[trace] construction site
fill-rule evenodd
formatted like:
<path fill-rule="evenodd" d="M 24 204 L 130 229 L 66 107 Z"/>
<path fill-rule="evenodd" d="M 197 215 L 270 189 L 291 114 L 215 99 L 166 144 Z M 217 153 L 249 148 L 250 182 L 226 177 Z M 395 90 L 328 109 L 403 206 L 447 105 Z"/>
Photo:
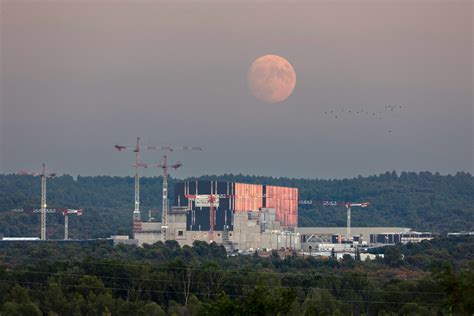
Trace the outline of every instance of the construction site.
<path fill-rule="evenodd" d="M 134 171 L 134 200 L 130 218 L 133 223 L 132 237 L 124 235 L 111 236 L 110 240 L 115 244 L 132 244 L 140 246 L 173 240 L 182 246 L 186 245 L 191 246 L 196 240 L 223 245 L 229 253 L 241 253 L 268 252 L 273 250 L 297 252 L 304 255 L 327 256 L 336 253 L 354 255 L 356 251 L 390 244 L 416 242 L 433 238 L 430 232 L 416 232 L 406 227 L 350 227 L 353 208 L 368 208 L 372 205 L 366 201 L 299 200 L 297 188 L 269 185 L 207 180 L 203 181 L 182 181 L 174 184 L 174 195 L 170 206 L 168 183 L 169 172 L 183 166 L 180 161 L 169 163 L 169 156 L 172 152 L 180 150 L 202 150 L 202 147 L 184 146 L 142 146 L 138 137 L 135 146 L 114 145 L 117 152 L 129 151 L 135 154 Z M 157 168 L 162 170 L 163 185 L 162 192 L 161 219 L 157 220 L 148 215 L 147 221 L 142 218 L 140 206 L 140 172 L 141 168 Z M 48 209 L 46 199 L 46 180 L 56 175 L 47 172 L 44 163 L 40 172 L 19 171 L 19 175 L 31 175 L 41 177 L 41 204 L 39 209 L 24 210 L 19 208 L 15 212 L 30 212 L 39 213 L 41 217 L 40 237 L 11 238 L 5 237 L 1 241 L 41 241 L 47 239 L 46 228 L 47 214 L 58 213 L 64 216 L 64 240 L 68 240 L 69 215 L 79 216 L 83 214 L 84 209 Z M 298 207 L 307 206 L 340 207 L 346 208 L 346 227 L 298 227 Z M 144 163 L 141 159 L 142 150 L 164 151 L 160 163 L 155 165 Z"/>

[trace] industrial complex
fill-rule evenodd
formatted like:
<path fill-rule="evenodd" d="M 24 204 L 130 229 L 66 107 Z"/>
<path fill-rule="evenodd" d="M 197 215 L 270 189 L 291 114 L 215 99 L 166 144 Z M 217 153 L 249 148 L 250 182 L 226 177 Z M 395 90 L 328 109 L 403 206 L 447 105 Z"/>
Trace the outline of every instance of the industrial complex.
<path fill-rule="evenodd" d="M 177 240 L 181 245 L 191 245 L 196 240 L 223 244 L 228 250 L 241 249 L 277 249 L 281 247 L 295 249 L 300 249 L 300 234 L 296 231 L 298 212 L 298 190 L 294 188 L 241 183 L 209 181 L 176 182 L 174 190 L 174 202 L 167 216 L 167 239 Z M 140 245 L 146 242 L 151 243 L 161 240 L 162 223 L 141 222 L 135 224 L 134 237 Z"/>
<path fill-rule="evenodd" d="M 170 170 L 175 170 L 182 166 L 181 162 L 168 163 L 168 154 L 176 150 L 202 150 L 202 147 L 182 146 L 178 147 L 164 146 L 142 146 L 138 137 L 135 146 L 114 145 L 117 151 L 131 151 L 135 153 L 135 177 L 134 206 L 130 217 L 133 222 L 133 237 L 125 236 L 111 236 L 114 243 L 134 244 L 139 246 L 172 240 L 176 241 L 182 246 L 186 245 L 191 246 L 195 241 L 222 244 L 229 253 L 245 253 L 261 251 L 283 250 L 313 255 L 326 255 L 332 252 L 353 254 L 356 250 L 388 244 L 415 242 L 433 238 L 430 232 L 415 232 L 405 227 L 351 227 L 352 207 L 371 207 L 369 202 L 360 202 L 309 200 L 299 200 L 297 188 L 259 184 L 255 184 L 208 180 L 204 181 L 186 181 L 175 183 L 172 204 L 169 206 L 168 189 L 168 175 Z M 157 221 L 149 216 L 148 221 L 142 219 L 140 207 L 140 181 L 139 168 L 162 168 L 163 178 L 161 220 Z M 347 208 L 347 222 L 345 227 L 298 227 L 298 209 L 299 205 L 320 205 L 330 207 L 338 206 Z M 64 240 L 68 239 L 68 214 L 82 215 L 83 210 L 48 210 L 46 202 L 46 179 L 56 175 L 47 173 L 44 163 L 41 172 L 35 173 L 20 171 L 24 175 L 36 175 L 41 177 L 41 208 L 33 211 L 41 214 L 40 240 L 46 240 L 46 213 L 60 213 L 64 214 L 65 230 Z M 140 156 L 141 150 L 154 150 L 167 152 L 162 157 L 160 164 L 154 165 L 143 163 Z"/>
<path fill-rule="evenodd" d="M 173 204 L 169 210 L 166 224 L 167 240 L 175 240 L 181 245 L 191 245 L 197 240 L 222 244 L 229 252 L 236 251 L 244 252 L 261 250 L 266 251 L 283 249 L 318 254 L 332 251 L 352 253 L 358 247 L 367 247 L 371 245 L 392 244 L 400 242 L 416 242 L 432 238 L 431 234 L 414 232 L 410 228 L 400 227 L 352 227 L 350 237 L 346 235 L 349 227 L 298 227 L 298 188 L 216 181 L 188 181 L 175 183 Z M 149 244 L 162 240 L 162 222 L 146 222 L 136 221 L 134 225 L 133 239 L 138 245 Z M 338 202 L 323 201 L 328 205 Z M 309 204 L 306 200 L 302 204 Z"/>

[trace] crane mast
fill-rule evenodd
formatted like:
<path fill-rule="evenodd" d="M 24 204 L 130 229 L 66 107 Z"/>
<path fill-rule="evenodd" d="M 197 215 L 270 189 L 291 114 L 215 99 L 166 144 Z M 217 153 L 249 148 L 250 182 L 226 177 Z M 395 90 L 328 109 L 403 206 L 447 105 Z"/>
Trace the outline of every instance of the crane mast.
<path fill-rule="evenodd" d="M 83 209 L 74 210 L 72 209 L 66 209 L 62 211 L 64 218 L 64 240 L 68 240 L 69 231 L 68 228 L 68 217 L 70 214 L 74 214 L 78 216 L 82 215 L 83 213 Z"/>
<path fill-rule="evenodd" d="M 210 242 L 212 243 L 214 240 L 214 233 L 215 217 L 214 204 L 215 198 L 213 194 L 211 193 L 209 197 L 210 209 Z"/>
<path fill-rule="evenodd" d="M 161 163 L 155 167 L 162 168 L 163 172 L 162 177 L 163 175 L 162 207 L 161 230 L 161 241 L 164 242 L 167 240 L 168 220 L 169 207 L 168 204 L 168 184 L 169 168 L 177 169 L 182 166 L 182 163 L 178 161 L 172 165 L 168 165 L 168 158 L 165 153 L 162 157 Z M 156 146 L 146 146 L 146 150 L 152 150 L 172 152 L 178 150 L 202 150 L 202 147 L 186 146 Z"/>
<path fill-rule="evenodd" d="M 137 137 L 137 142 L 135 150 L 134 149 L 135 155 L 135 175 L 134 204 L 133 221 L 135 222 L 140 221 L 141 217 L 140 210 L 140 177 L 139 172 L 140 154 L 140 139 L 141 138 Z"/>
<path fill-rule="evenodd" d="M 350 241 L 351 231 L 351 204 L 346 204 L 347 214 L 346 234 L 346 240 Z"/>
<path fill-rule="evenodd" d="M 46 240 L 46 209 L 47 205 L 46 198 L 46 180 L 45 165 L 44 163 L 42 167 L 41 180 L 41 234 L 40 236 L 41 240 Z"/>
<path fill-rule="evenodd" d="M 166 240 L 168 219 L 168 173 L 167 156 L 163 155 L 161 167 L 163 171 L 163 177 L 162 200 L 162 217 L 161 224 L 161 239 L 163 243 Z"/>
<path fill-rule="evenodd" d="M 68 214 L 66 214 L 68 213 L 64 214 L 64 240 L 68 240 Z"/>
<path fill-rule="evenodd" d="M 365 203 L 346 203 L 347 214 L 347 218 L 346 235 L 347 240 L 350 240 L 351 232 L 351 208 L 354 207 L 362 207 L 364 208 L 369 206 L 370 204 L 367 202 L 363 202 Z"/>
<path fill-rule="evenodd" d="M 46 173 L 46 168 L 45 163 L 42 163 L 42 167 L 40 172 L 31 172 L 24 170 L 20 170 L 17 174 L 23 175 L 40 176 L 41 180 L 41 197 L 40 204 L 41 202 L 40 209 L 41 216 L 40 223 L 40 240 L 47 240 L 46 224 L 47 220 L 46 214 L 47 202 L 47 177 L 54 177 L 57 175 L 54 173 L 49 173 L 51 174 Z"/>
<path fill-rule="evenodd" d="M 141 163 L 140 155 L 141 149 L 172 152 L 176 150 L 202 150 L 202 147 L 184 146 L 157 146 L 153 145 L 141 147 L 139 137 L 137 137 L 137 142 L 135 147 L 130 147 L 119 145 L 115 145 L 116 150 L 120 151 L 127 150 L 132 150 L 136 153 L 135 162 L 135 200 L 133 216 L 134 223 L 140 223 L 141 218 L 140 213 L 140 177 L 138 168 L 142 167 L 145 168 L 151 166 L 142 162 Z M 164 243 L 167 237 L 168 219 L 169 208 L 168 203 L 168 183 L 169 169 L 170 167 L 176 169 L 182 166 L 181 162 L 178 161 L 172 165 L 168 165 L 167 158 L 168 158 L 166 154 L 162 156 L 161 163 L 153 167 L 161 168 L 163 171 L 163 180 L 162 203 L 162 214 L 161 239 Z"/>
<path fill-rule="evenodd" d="M 119 151 L 132 150 L 135 154 L 135 164 L 132 166 L 135 167 L 134 184 L 134 204 L 133 217 L 134 229 L 135 227 L 135 223 L 139 223 L 141 219 L 140 206 L 140 179 L 139 168 L 146 168 L 149 166 L 141 161 L 140 152 L 141 152 L 140 137 L 137 137 L 136 145 L 128 147 L 129 146 L 115 145 L 115 149 Z"/>
<path fill-rule="evenodd" d="M 168 170 L 170 167 L 175 169 L 175 170 L 182 166 L 182 163 L 178 161 L 172 165 L 168 165 L 167 158 L 167 154 L 163 154 L 161 163 L 157 165 L 158 168 L 162 168 L 163 172 L 163 178 L 162 201 L 162 207 L 161 230 L 161 241 L 163 242 L 167 240 L 168 218 L 169 209 L 168 200 L 168 177 L 169 173 Z"/>

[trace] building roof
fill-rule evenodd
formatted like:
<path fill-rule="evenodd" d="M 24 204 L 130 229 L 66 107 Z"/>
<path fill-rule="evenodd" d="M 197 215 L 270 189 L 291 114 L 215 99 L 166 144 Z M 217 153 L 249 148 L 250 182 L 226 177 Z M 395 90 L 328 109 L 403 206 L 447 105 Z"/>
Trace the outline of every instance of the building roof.
<path fill-rule="evenodd" d="M 411 228 L 403 227 L 351 227 L 351 235 L 361 235 L 367 236 L 371 234 L 396 233 L 407 233 L 411 231 Z M 346 227 L 344 226 L 342 227 L 299 227 L 295 230 L 303 235 L 327 235 L 337 234 L 346 235 Z"/>

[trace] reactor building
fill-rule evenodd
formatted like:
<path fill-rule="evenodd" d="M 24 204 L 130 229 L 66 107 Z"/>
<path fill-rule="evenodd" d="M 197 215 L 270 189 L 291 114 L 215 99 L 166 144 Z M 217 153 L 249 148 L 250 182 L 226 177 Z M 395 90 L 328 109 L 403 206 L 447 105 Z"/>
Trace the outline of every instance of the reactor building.
<path fill-rule="evenodd" d="M 301 245 L 300 236 L 296 230 L 298 222 L 298 188 L 287 187 L 208 180 L 210 181 L 188 181 L 175 183 L 173 204 L 167 216 L 166 239 L 178 241 L 182 245 L 191 245 L 197 240 L 222 244 L 229 250 L 279 249 L 284 248 L 299 249 Z M 144 227 L 134 232 L 134 238 L 140 240 L 139 244 L 145 243 L 152 243 L 160 240 L 161 223 L 157 223 L 148 230 L 144 222 Z"/>

